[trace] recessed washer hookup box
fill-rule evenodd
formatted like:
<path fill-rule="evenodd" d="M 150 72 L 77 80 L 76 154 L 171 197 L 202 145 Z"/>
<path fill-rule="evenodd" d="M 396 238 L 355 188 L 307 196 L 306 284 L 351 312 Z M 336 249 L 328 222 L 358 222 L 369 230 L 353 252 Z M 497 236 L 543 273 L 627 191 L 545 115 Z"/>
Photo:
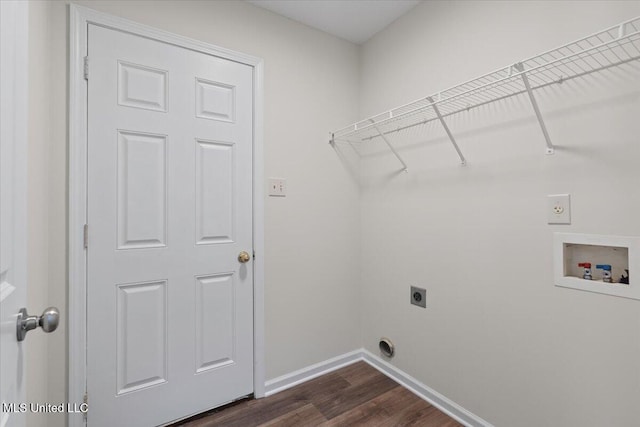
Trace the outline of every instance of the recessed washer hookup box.
<path fill-rule="evenodd" d="M 558 286 L 640 300 L 640 280 L 633 280 L 634 274 L 640 274 L 640 237 L 599 235 L 568 233 L 554 233 L 554 283 Z"/>

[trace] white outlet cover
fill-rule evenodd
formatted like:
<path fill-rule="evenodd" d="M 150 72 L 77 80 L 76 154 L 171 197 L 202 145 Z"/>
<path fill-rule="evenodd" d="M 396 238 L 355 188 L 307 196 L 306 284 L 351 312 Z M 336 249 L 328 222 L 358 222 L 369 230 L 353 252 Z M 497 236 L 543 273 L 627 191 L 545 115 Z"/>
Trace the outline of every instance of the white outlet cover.
<path fill-rule="evenodd" d="M 571 217 L 570 194 L 557 194 L 555 195 L 548 195 L 547 208 L 547 214 L 548 224 L 571 224 Z"/>

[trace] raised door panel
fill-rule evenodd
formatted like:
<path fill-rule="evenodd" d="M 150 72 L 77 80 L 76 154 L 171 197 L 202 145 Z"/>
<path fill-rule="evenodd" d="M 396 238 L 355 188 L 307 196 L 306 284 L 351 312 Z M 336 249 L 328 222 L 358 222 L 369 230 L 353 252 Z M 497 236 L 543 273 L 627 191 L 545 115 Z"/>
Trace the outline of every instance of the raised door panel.
<path fill-rule="evenodd" d="M 233 143 L 202 140 L 196 140 L 196 244 L 205 244 L 229 243 L 234 241 L 235 215 L 234 201 L 235 195 L 235 148 Z"/>
<path fill-rule="evenodd" d="M 167 280 L 149 282 L 117 285 L 117 375 L 117 391 L 118 395 L 142 389 L 167 382 Z"/>
<path fill-rule="evenodd" d="M 196 117 L 226 122 L 235 122 L 235 87 L 227 84 L 196 78 Z"/>
<path fill-rule="evenodd" d="M 234 313 L 235 301 L 234 273 L 225 273 L 213 275 L 196 277 L 195 285 L 196 289 L 196 372 L 202 372 L 232 364 L 235 358 L 235 317 Z"/>
<path fill-rule="evenodd" d="M 162 135 L 125 131 L 119 131 L 118 140 L 118 164 L 117 177 L 118 185 L 117 208 L 118 212 L 117 219 L 118 249 L 128 249 L 158 247 L 166 246 L 167 224 L 166 204 L 167 200 L 166 187 L 166 149 L 167 137 Z"/>
<path fill-rule="evenodd" d="M 153 68 L 141 65 L 118 61 L 118 102 L 120 105 L 164 112 L 167 112 L 168 84 L 168 71 Z"/>

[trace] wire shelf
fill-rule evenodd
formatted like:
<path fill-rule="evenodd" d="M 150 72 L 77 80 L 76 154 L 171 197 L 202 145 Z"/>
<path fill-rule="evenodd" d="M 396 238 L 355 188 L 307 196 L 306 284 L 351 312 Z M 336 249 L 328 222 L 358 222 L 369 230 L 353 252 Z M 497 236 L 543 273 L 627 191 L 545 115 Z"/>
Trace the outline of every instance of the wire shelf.
<path fill-rule="evenodd" d="M 337 141 L 360 142 L 382 138 L 406 169 L 406 165 L 395 151 L 387 138 L 394 133 L 435 121 L 441 122 L 464 164 L 465 160 L 445 122 L 446 117 L 497 101 L 522 94 L 528 94 L 546 140 L 548 154 L 553 154 L 553 147 L 532 91 L 551 85 L 556 84 L 640 59 L 640 16 L 633 19 L 533 57 L 524 60 L 445 90 L 365 119 L 331 133 L 331 144 Z"/>

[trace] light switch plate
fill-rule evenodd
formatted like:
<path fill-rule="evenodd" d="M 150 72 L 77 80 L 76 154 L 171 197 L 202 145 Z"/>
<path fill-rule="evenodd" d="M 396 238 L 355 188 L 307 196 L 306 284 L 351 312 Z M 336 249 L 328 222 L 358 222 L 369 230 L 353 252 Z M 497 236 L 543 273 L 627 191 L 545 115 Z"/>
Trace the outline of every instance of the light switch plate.
<path fill-rule="evenodd" d="M 556 195 L 548 195 L 547 212 L 548 224 L 571 224 L 571 217 L 570 194 L 558 194 Z"/>
<path fill-rule="evenodd" d="M 286 180 L 279 178 L 269 178 L 268 182 L 269 184 L 269 193 L 268 191 L 269 196 L 278 197 L 285 197 L 287 191 Z"/>

